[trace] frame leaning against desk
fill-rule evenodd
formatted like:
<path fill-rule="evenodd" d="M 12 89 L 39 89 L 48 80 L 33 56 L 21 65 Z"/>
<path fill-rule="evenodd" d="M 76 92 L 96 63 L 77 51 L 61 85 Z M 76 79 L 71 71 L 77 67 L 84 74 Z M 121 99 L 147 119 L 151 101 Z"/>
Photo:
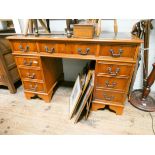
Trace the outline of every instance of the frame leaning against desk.
<path fill-rule="evenodd" d="M 36 95 L 38 96 L 47 102 L 50 102 L 54 87 L 63 74 L 62 58 L 70 58 L 77 59 L 94 60 L 96 61 L 95 72 L 95 83 L 94 88 L 92 110 L 96 110 L 100 108 L 104 108 L 106 104 L 107 105 L 118 114 L 122 114 L 125 102 L 129 88 L 131 80 L 133 74 L 139 51 L 139 47 L 142 42 L 143 41 L 133 36 L 120 33 L 117 34 L 117 37 L 114 33 L 102 34 L 101 33 L 100 37 L 92 39 L 85 39 L 67 38 L 63 35 L 50 35 L 35 37 L 30 35 L 26 37 L 18 35 L 19 36 L 12 36 L 7 38 L 10 42 L 12 47 L 13 55 L 15 56 L 16 62 L 24 88 L 25 95 L 27 100 Z"/>

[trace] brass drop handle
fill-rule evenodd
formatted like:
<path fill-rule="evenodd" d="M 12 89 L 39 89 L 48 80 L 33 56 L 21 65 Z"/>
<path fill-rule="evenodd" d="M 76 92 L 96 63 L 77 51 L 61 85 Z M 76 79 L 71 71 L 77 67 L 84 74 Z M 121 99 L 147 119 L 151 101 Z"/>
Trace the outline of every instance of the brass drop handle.
<path fill-rule="evenodd" d="M 45 51 L 49 53 L 52 53 L 56 50 L 52 47 L 49 51 L 49 49 L 46 45 L 45 47 Z"/>
<path fill-rule="evenodd" d="M 27 44 L 26 47 L 24 51 L 24 52 L 28 52 L 29 50 L 29 46 Z"/>
<path fill-rule="evenodd" d="M 33 62 L 31 60 L 29 63 L 25 60 L 24 59 L 23 64 L 27 66 L 31 66 Z"/>
<path fill-rule="evenodd" d="M 19 45 L 20 52 L 21 51 L 23 51 L 24 50 L 22 46 L 23 45 Z"/>
<path fill-rule="evenodd" d="M 109 81 L 105 81 L 105 83 L 106 87 L 111 88 L 115 88 L 117 84 L 116 82 L 112 82 L 112 84 L 109 83 Z"/>
<path fill-rule="evenodd" d="M 19 47 L 20 51 L 27 52 L 29 51 L 29 46 L 27 44 L 25 50 L 22 45 L 19 45 Z"/>
<path fill-rule="evenodd" d="M 38 61 L 34 60 L 33 63 L 34 64 L 38 65 Z"/>
<path fill-rule="evenodd" d="M 114 96 L 108 96 L 105 94 L 103 94 L 104 99 L 108 101 L 112 101 L 114 98 Z"/>
<path fill-rule="evenodd" d="M 90 50 L 90 48 L 86 48 L 85 53 L 84 51 L 83 53 L 81 48 L 78 48 L 77 50 L 80 55 L 87 55 Z"/>
<path fill-rule="evenodd" d="M 121 49 L 118 50 L 118 54 L 115 54 L 115 53 L 113 49 L 110 49 L 109 52 L 111 53 L 112 57 L 120 57 L 123 52 L 123 50 Z"/>
<path fill-rule="evenodd" d="M 120 71 L 120 68 L 116 68 L 115 72 L 112 72 L 112 68 L 110 67 L 107 68 L 109 74 L 112 76 L 117 76 Z"/>
<path fill-rule="evenodd" d="M 33 91 L 37 91 L 36 90 L 38 86 L 36 83 L 34 86 L 34 88 L 31 84 L 29 85 L 31 90 Z"/>
<path fill-rule="evenodd" d="M 30 76 L 30 73 L 27 73 L 27 77 L 33 79 L 34 79 L 35 75 L 35 73 L 32 73 Z"/>

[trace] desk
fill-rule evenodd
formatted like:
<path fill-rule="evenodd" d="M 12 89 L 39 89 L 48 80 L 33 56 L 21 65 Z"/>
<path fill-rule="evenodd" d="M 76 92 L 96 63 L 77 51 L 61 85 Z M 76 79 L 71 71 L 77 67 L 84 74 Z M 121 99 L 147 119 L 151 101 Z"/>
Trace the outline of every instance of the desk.
<path fill-rule="evenodd" d="M 62 58 L 70 58 L 77 59 L 94 60 L 96 61 L 95 70 L 95 86 L 93 95 L 92 110 L 97 110 L 106 106 L 104 105 L 109 105 L 109 108 L 114 111 L 118 114 L 122 114 L 124 106 L 125 100 L 126 100 L 132 78 L 137 60 L 139 52 L 139 48 L 142 40 L 128 34 L 118 33 L 116 37 L 114 33 L 103 33 L 99 37 L 92 39 L 84 39 L 68 38 L 64 35 L 50 35 L 35 37 L 31 35 L 25 37 L 21 35 L 7 37 L 11 44 L 13 53 L 15 57 L 16 62 L 23 85 L 26 98 L 29 99 L 36 95 L 41 98 L 46 102 L 50 102 L 53 91 L 54 88 L 63 73 Z"/>

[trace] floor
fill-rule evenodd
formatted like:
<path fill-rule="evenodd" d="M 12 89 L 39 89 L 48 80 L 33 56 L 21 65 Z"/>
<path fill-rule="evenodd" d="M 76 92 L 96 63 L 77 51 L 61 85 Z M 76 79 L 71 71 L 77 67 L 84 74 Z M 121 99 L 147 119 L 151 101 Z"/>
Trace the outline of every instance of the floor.
<path fill-rule="evenodd" d="M 68 134 L 66 135 L 75 134 L 79 134 L 86 135 L 93 134 L 113 135 L 117 134 L 122 135 L 153 135 L 152 124 L 152 120 L 150 114 L 146 112 L 141 111 L 135 108 L 127 102 L 124 111 L 123 115 L 118 116 L 114 113 L 109 111 L 108 109 L 102 110 L 95 112 L 91 112 L 88 120 L 83 119 L 78 123 L 74 125 L 74 118 L 70 121 L 68 116 L 69 104 L 69 97 L 72 91 L 72 87 L 60 86 L 56 91 L 52 99 L 51 103 L 46 103 L 39 99 L 35 99 L 27 100 L 25 99 L 22 85 L 17 90 L 17 94 L 10 94 L 8 90 L 0 88 L 0 134 L 3 135 L 9 134 L 14 135 L 20 135 L 29 134 L 42 135 L 46 134 L 57 135 Z M 153 117 L 154 125 L 155 129 L 155 112 L 151 113 Z"/>

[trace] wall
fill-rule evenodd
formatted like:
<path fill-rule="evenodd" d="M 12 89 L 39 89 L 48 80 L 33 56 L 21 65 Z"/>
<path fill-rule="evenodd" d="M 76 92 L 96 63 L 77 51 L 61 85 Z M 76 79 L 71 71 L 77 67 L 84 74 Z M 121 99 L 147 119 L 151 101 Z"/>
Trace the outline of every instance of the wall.
<path fill-rule="evenodd" d="M 63 59 L 63 65 L 65 76 L 65 80 L 72 81 L 76 79 L 78 71 L 79 73 L 83 67 L 87 62 L 87 61 L 76 60 L 68 59 Z M 134 24 L 138 21 L 140 20 L 136 19 L 120 20 L 118 18 L 118 31 L 121 32 L 128 32 L 130 33 Z M 150 42 L 149 61 L 149 74 L 151 71 L 153 62 L 155 62 L 155 28 L 152 31 L 151 29 Z M 52 20 L 51 19 L 50 24 L 51 31 L 64 31 L 65 26 L 66 28 L 65 21 L 66 20 Z M 137 89 L 142 88 L 142 81 L 143 77 L 142 70 L 142 63 L 143 57 L 142 57 L 136 78 L 135 84 L 134 85 L 134 89 Z M 113 20 L 102 20 L 102 31 L 106 31 L 113 32 Z M 24 22 L 26 20 L 21 20 L 21 18 L 19 21 L 22 28 L 23 30 Z M 152 87 L 152 90 L 155 91 L 155 82 Z M 155 27 L 155 21 L 154 19 L 152 23 L 154 27 Z"/>

